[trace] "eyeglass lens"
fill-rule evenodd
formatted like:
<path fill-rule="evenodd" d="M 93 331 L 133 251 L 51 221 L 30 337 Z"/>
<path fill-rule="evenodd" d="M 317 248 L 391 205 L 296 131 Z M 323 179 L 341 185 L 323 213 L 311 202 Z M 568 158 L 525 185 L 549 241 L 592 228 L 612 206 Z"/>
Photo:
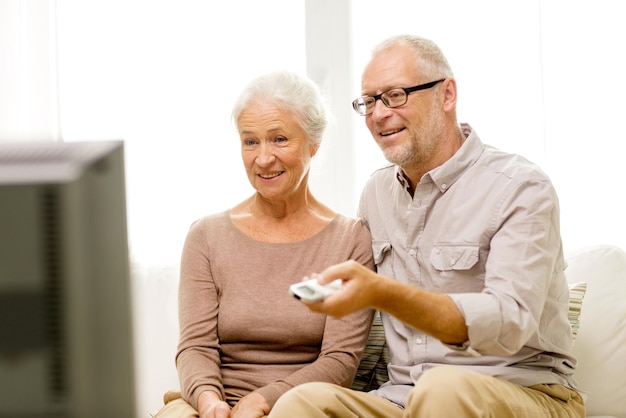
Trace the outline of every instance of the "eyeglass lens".
<path fill-rule="evenodd" d="M 380 97 L 386 107 L 392 108 L 401 106 L 407 102 L 407 94 L 401 89 L 392 89 L 381 94 Z M 353 106 L 356 111 L 361 114 L 364 115 L 368 114 L 372 112 L 377 98 L 368 96 L 358 98 L 353 102 Z"/>

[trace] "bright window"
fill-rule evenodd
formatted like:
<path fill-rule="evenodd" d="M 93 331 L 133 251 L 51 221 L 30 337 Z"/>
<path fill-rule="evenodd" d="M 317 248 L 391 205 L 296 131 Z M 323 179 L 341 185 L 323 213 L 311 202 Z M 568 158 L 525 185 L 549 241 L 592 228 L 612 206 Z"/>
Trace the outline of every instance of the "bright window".
<path fill-rule="evenodd" d="M 74 140 L 119 138 L 126 140 L 126 157 L 129 233 L 133 258 L 141 262 L 162 263 L 178 262 L 183 240 L 192 221 L 206 214 L 227 209 L 252 193 L 239 154 L 239 139 L 230 118 L 231 107 L 236 96 L 250 79 L 271 70 L 286 69 L 305 72 L 304 2 L 289 0 L 214 2 L 199 0 L 168 1 L 134 0 L 85 1 L 81 0 L 58 0 L 59 62 L 62 131 L 65 140 Z"/>

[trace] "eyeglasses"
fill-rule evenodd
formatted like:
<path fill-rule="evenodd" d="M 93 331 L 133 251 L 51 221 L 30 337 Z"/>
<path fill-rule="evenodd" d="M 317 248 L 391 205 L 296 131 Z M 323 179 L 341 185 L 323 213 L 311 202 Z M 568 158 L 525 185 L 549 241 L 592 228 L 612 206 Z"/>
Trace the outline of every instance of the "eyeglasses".
<path fill-rule="evenodd" d="M 445 78 L 412 87 L 406 88 L 399 87 L 391 89 L 374 96 L 362 96 L 356 99 L 352 103 L 352 105 L 357 114 L 364 116 L 371 114 L 374 109 L 376 101 L 380 99 L 387 108 L 394 108 L 404 105 L 407 101 L 409 94 L 416 91 L 428 89 L 445 80 Z"/>

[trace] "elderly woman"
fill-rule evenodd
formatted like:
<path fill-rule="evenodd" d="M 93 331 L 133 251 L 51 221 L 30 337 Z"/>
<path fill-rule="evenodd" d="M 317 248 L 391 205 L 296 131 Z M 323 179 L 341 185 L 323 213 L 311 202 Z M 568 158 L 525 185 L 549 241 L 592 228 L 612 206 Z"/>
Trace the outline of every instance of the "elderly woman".
<path fill-rule="evenodd" d="M 314 272 L 341 261 L 355 260 L 373 269 L 370 234 L 362 222 L 336 213 L 315 198 L 307 185 L 311 161 L 318 150 L 327 122 L 323 98 L 315 84 L 306 78 L 287 72 L 276 72 L 253 80 L 245 89 L 234 106 L 233 117 L 240 137 L 242 158 L 249 180 L 255 191 L 251 196 L 229 210 L 197 220 L 189 231 L 182 254 L 179 294 L 180 338 L 176 361 L 183 397 L 171 401 L 172 395 L 166 395 L 167 404 L 157 417 L 245 418 L 265 416 L 282 393 L 303 382 L 320 381 L 349 386 L 353 380 L 371 323 L 372 311 L 364 310 L 340 319 L 311 312 L 303 303 L 289 295 L 289 286 Z"/>

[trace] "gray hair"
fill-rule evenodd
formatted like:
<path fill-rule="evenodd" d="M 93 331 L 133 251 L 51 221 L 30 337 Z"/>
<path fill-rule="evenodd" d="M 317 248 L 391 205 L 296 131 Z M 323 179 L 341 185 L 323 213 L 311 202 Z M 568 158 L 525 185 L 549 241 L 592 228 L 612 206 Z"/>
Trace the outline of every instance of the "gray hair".
<path fill-rule="evenodd" d="M 325 130 L 328 124 L 326 103 L 318 86 L 308 78 L 290 71 L 276 71 L 253 79 L 244 89 L 236 100 L 232 112 L 232 118 L 236 125 L 243 111 L 252 103 L 256 101 L 263 101 L 275 104 L 282 109 L 293 112 L 299 124 L 307 134 L 313 144 L 320 145 Z"/>
<path fill-rule="evenodd" d="M 405 34 L 401 34 L 382 41 L 372 50 L 372 58 L 379 53 L 395 47 L 402 46 L 408 47 L 414 54 L 417 61 L 418 66 L 423 72 L 426 78 L 430 79 L 449 78 L 454 76 L 451 68 L 445 56 L 440 48 L 435 43 L 428 39 L 413 35 Z"/>

